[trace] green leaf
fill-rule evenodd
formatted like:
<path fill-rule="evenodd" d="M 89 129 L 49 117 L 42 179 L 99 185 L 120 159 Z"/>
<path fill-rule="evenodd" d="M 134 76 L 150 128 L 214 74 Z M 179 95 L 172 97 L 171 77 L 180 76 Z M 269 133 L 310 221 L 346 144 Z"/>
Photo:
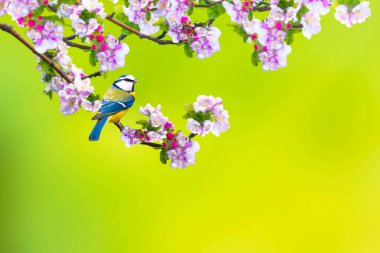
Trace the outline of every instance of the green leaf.
<path fill-rule="evenodd" d="M 248 18 L 251 22 L 253 18 L 254 17 L 253 12 L 249 12 L 248 17 Z"/>
<path fill-rule="evenodd" d="M 41 60 L 39 63 L 39 65 L 43 71 L 52 76 L 56 76 L 56 75 L 52 66 L 51 66 L 47 63 L 45 61 Z"/>
<path fill-rule="evenodd" d="M 123 13 L 119 13 L 115 15 L 115 19 L 119 20 L 119 21 L 123 22 L 128 20 L 128 17 Z"/>
<path fill-rule="evenodd" d="M 166 164 L 168 159 L 166 152 L 163 148 L 160 153 L 160 159 L 161 163 Z"/>
<path fill-rule="evenodd" d="M 92 66 L 96 66 L 97 60 L 96 51 L 91 51 L 89 58 L 90 63 Z"/>
<path fill-rule="evenodd" d="M 257 67 L 260 61 L 258 54 L 258 51 L 256 50 L 252 53 L 251 57 L 251 61 L 253 65 Z"/>
<path fill-rule="evenodd" d="M 86 22 L 87 24 L 88 22 L 91 18 L 95 18 L 96 16 L 96 11 L 89 12 L 87 9 L 84 9 L 81 13 L 79 17 L 80 18 Z"/>
<path fill-rule="evenodd" d="M 151 20 L 151 12 L 147 12 L 146 15 L 146 20 L 149 21 Z"/>
<path fill-rule="evenodd" d="M 303 15 L 307 13 L 309 11 L 307 7 L 303 5 L 302 5 L 301 9 L 298 11 L 297 16 L 298 20 L 301 20 Z"/>
<path fill-rule="evenodd" d="M 70 4 L 70 5 L 74 4 L 78 2 L 77 0 L 61 0 L 62 3 Z"/>
<path fill-rule="evenodd" d="M 168 31 L 169 30 L 169 26 L 167 22 L 166 23 L 165 21 L 161 23 L 160 26 L 160 30 L 164 31 Z"/>
<path fill-rule="evenodd" d="M 98 94 L 94 95 L 96 94 L 91 93 L 90 94 L 87 98 L 87 100 L 91 101 L 89 102 L 94 102 L 96 100 L 100 100 L 100 95 Z"/>
<path fill-rule="evenodd" d="M 124 4 L 128 9 L 129 5 L 129 0 L 124 0 Z"/>
<path fill-rule="evenodd" d="M 146 120 L 139 120 L 135 122 L 138 124 L 143 126 L 141 127 L 143 128 L 147 128 L 149 126 L 149 122 Z"/>
<path fill-rule="evenodd" d="M 293 41 L 294 30 L 292 29 L 291 29 L 287 31 L 287 34 L 285 40 L 286 38 L 286 43 L 289 45 L 291 45 Z"/>
<path fill-rule="evenodd" d="M 294 0 L 280 0 L 278 4 L 278 7 L 284 10 L 288 8 L 289 7 L 295 6 L 294 5 Z"/>
<path fill-rule="evenodd" d="M 210 19 L 214 19 L 225 13 L 225 10 L 222 4 L 220 3 L 218 4 L 216 4 L 209 7 L 207 11 L 208 15 L 208 16 Z"/>
<path fill-rule="evenodd" d="M 184 105 L 185 110 L 188 112 L 190 112 L 194 110 L 193 105 L 192 103 L 188 103 Z"/>
<path fill-rule="evenodd" d="M 45 5 L 40 5 L 38 8 L 33 11 L 33 17 L 36 18 L 39 16 L 41 16 L 44 11 Z"/>
<path fill-rule="evenodd" d="M 46 56 L 50 59 L 53 59 L 57 54 L 58 53 L 54 50 L 48 49 L 50 50 L 48 50 L 43 54 Z"/>
<path fill-rule="evenodd" d="M 186 113 L 183 117 L 183 118 L 187 119 L 191 118 L 196 119 L 197 117 L 197 113 L 196 115 L 195 111 L 190 111 Z"/>
<path fill-rule="evenodd" d="M 51 90 L 47 92 L 43 92 L 50 98 L 48 99 L 52 100 L 53 94 L 52 90 Z"/>
<path fill-rule="evenodd" d="M 212 118 L 212 112 L 210 111 L 208 111 L 204 113 L 204 120 L 202 121 L 209 120 Z"/>
<path fill-rule="evenodd" d="M 234 24 L 229 26 L 235 27 L 234 28 L 234 30 L 233 31 L 237 33 L 239 36 L 243 37 L 244 42 L 246 42 L 249 37 L 248 35 L 242 27 L 243 26 L 239 25 Z"/>
<path fill-rule="evenodd" d="M 340 4 L 343 4 L 349 7 L 349 8 L 353 8 L 354 7 L 360 3 L 360 0 L 338 0 L 339 5 Z"/>
<path fill-rule="evenodd" d="M 194 8 L 192 5 L 189 9 L 189 11 L 187 13 L 188 16 L 191 16 L 193 14 Z"/>
<path fill-rule="evenodd" d="M 44 19 L 47 20 L 51 21 L 52 22 L 58 21 L 61 19 L 56 15 L 51 15 L 49 16 L 44 16 Z"/>
<path fill-rule="evenodd" d="M 49 75 L 50 74 L 45 74 L 43 77 L 43 82 L 44 82 L 48 83 L 52 80 L 53 76 Z"/>
<path fill-rule="evenodd" d="M 184 49 L 186 56 L 191 57 L 189 58 L 193 57 L 193 52 L 191 47 L 189 43 L 185 43 L 184 48 Z"/>

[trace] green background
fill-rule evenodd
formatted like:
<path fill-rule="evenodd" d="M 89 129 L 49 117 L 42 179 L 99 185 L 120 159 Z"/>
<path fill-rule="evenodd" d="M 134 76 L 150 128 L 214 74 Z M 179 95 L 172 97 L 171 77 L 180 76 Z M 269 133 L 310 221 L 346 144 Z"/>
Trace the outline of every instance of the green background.
<path fill-rule="evenodd" d="M 0 253 L 102 253 L 106 252 L 157 253 L 288 253 L 380 253 L 380 122 L 379 1 L 371 1 L 372 15 L 366 22 L 348 29 L 335 20 L 332 11 L 322 19 L 322 32 L 308 40 L 297 34 L 287 68 L 274 72 L 265 72 L 249 63 L 253 45 L 244 44 L 228 25 L 230 19 L 225 15 L 214 23 L 223 30 L 220 40 L 222 50 L 207 60 L 190 59 L 185 56 L 181 47 L 157 45 L 132 35 L 125 40 L 131 48 L 125 69 L 109 73 L 108 78 L 93 78 L 93 84 L 102 95 L 119 74 L 131 73 L 139 79 L 135 106 L 124 119 L 125 124 L 136 126 L 134 122 L 139 119 L 138 107 L 149 102 L 154 105 L 161 103 L 164 111 L 178 128 L 184 129 L 183 104 L 194 101 L 198 94 L 210 94 L 222 97 L 230 115 L 231 129 L 219 137 L 197 138 L 201 146 L 195 166 L 176 170 L 160 163 L 158 151 L 142 146 L 126 149 L 116 128 L 110 125 L 105 128 L 100 141 L 95 144 L 87 140 L 94 123 L 89 112 L 82 111 L 72 116 L 63 116 L 58 112 L 59 104 L 57 96 L 51 101 L 41 93 L 44 86 L 40 81 L 40 74 L 35 68 L 36 60 L 28 50 L 8 34 L 0 32 L 0 119 L 0 188 L 1 235 Z M 88 67 L 88 57 L 72 48 L 74 62 L 90 73 L 96 69 Z M 118 35 L 119 29 L 108 23 L 107 30 Z"/>

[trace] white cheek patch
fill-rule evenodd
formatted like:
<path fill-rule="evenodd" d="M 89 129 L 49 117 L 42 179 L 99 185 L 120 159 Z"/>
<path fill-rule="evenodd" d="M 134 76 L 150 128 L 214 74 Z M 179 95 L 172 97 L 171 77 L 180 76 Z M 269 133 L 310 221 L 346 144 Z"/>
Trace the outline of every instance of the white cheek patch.
<path fill-rule="evenodd" d="M 123 90 L 129 92 L 131 92 L 132 91 L 133 83 L 129 82 L 122 80 L 124 81 L 120 81 L 117 83 L 117 87 L 118 86 Z"/>

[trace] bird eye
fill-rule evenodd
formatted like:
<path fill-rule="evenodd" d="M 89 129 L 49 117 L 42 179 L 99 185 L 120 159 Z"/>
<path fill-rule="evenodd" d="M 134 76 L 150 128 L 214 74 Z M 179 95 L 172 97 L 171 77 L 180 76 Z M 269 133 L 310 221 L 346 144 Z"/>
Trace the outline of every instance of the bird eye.
<path fill-rule="evenodd" d="M 135 81 L 128 78 L 127 78 L 123 80 L 130 82 L 131 82 Z"/>

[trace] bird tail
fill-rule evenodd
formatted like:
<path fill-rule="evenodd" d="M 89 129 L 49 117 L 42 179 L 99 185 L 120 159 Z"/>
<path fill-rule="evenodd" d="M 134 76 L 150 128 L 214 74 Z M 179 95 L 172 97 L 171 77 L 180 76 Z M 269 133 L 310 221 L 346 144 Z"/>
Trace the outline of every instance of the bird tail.
<path fill-rule="evenodd" d="M 89 137 L 89 140 L 92 141 L 98 141 L 102 130 L 105 124 L 108 120 L 108 117 L 104 117 L 104 118 L 98 120 L 93 129 Z"/>

